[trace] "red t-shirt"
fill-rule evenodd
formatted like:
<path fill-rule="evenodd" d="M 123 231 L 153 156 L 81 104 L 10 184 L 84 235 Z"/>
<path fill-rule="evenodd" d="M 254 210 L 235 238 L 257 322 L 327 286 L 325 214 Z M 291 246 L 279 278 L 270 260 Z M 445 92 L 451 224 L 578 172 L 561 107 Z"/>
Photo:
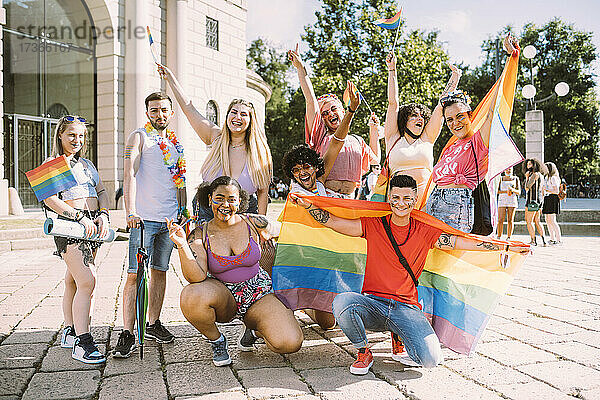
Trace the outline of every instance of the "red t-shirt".
<path fill-rule="evenodd" d="M 367 257 L 365 274 L 362 292 L 419 306 L 417 289 L 414 284 L 410 275 L 401 264 L 387 235 L 379 217 L 363 217 L 361 220 L 363 236 L 367 241 Z M 423 270 L 428 252 L 432 248 L 442 232 L 439 228 L 435 228 L 411 218 L 410 224 L 405 226 L 398 226 L 390 222 L 391 231 L 417 280 Z M 401 245 L 407 237 L 410 225 L 410 236 L 404 245 Z"/>

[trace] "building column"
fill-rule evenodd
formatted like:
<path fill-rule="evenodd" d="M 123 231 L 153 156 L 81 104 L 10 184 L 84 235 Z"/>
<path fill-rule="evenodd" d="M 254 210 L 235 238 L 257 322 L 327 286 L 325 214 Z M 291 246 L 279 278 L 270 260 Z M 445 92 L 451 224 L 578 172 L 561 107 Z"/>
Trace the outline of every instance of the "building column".
<path fill-rule="evenodd" d="M 0 216 L 4 216 L 8 215 L 9 208 L 8 189 L 8 181 L 4 175 L 4 169 L 5 155 L 3 145 L 4 147 L 4 129 L 3 88 L 3 84 L 0 84 Z M 1 27 L 6 23 L 6 10 L 2 7 L 0 7 L 0 74 L 3 74 L 3 39 Z M 4 82 L 1 79 L 0 82 Z"/>
<path fill-rule="evenodd" d="M 543 110 L 532 110 L 526 112 L 525 124 L 526 142 L 526 158 L 536 158 L 542 163 L 544 163 L 544 127 Z"/>

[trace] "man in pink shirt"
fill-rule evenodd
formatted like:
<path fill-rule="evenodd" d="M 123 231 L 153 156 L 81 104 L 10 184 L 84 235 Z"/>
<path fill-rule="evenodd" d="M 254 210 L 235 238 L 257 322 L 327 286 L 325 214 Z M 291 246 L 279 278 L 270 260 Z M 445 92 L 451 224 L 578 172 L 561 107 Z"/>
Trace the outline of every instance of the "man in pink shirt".
<path fill-rule="evenodd" d="M 369 170 L 370 164 L 378 164 L 380 159 L 380 151 L 378 139 L 378 131 L 379 121 L 376 116 L 372 115 L 370 121 L 369 145 L 358 135 L 348 135 L 341 150 L 325 183 L 327 195 L 333 197 L 354 198 L 355 191 L 360 185 L 362 175 Z M 307 144 L 323 156 L 331 140 L 336 140 L 333 135 L 343 118 L 345 113 L 342 103 L 335 94 L 326 94 L 316 98 L 313 88 L 298 52 L 298 45 L 295 50 L 288 51 L 288 57 L 297 70 L 300 83 L 306 102 L 305 131 L 305 139 Z M 349 107 L 348 112 L 354 113 L 356 111 Z"/>

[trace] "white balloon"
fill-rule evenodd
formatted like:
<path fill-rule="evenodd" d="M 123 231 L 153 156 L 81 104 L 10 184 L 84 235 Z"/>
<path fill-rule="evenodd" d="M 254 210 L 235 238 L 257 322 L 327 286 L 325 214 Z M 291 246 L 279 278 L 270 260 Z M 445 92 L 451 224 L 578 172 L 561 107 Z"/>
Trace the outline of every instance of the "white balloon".
<path fill-rule="evenodd" d="M 537 52 L 537 49 L 532 45 L 527 45 L 523 50 L 523 56 L 528 59 L 531 59 L 536 56 Z"/>
<path fill-rule="evenodd" d="M 522 89 L 522 96 L 527 99 L 531 99 L 535 97 L 537 91 L 535 87 L 533 85 L 529 84 L 527 85 L 525 85 Z"/>
<path fill-rule="evenodd" d="M 565 82 L 560 82 L 556 84 L 554 90 L 557 95 L 561 97 L 566 95 L 569 93 L 570 89 L 569 85 Z"/>

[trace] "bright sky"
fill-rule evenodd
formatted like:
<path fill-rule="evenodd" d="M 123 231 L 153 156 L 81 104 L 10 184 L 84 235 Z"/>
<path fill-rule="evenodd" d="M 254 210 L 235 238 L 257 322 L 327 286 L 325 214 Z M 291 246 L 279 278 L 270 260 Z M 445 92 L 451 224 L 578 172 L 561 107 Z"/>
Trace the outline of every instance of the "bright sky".
<path fill-rule="evenodd" d="M 439 30 L 439 36 L 454 63 L 462 61 L 472 66 L 481 64 L 481 51 L 480 46 L 483 40 L 494 34 L 509 23 L 519 32 L 525 23 L 532 22 L 538 25 L 542 25 L 556 16 L 569 23 L 573 23 L 576 29 L 593 32 L 593 40 L 600 53 L 600 24 L 597 19 L 600 14 L 600 0 L 504 0 L 500 2 L 496 0 L 424 1 L 414 1 L 402 0 L 398 3 L 403 7 L 403 16 L 409 29 Z M 305 25 L 316 22 L 315 11 L 320 8 L 319 0 L 248 0 L 247 43 L 259 37 L 282 49 L 290 48 L 299 41 Z M 595 67 L 595 74 L 600 76 L 600 60 Z M 600 79 L 597 75 L 598 89 L 600 94 Z"/>

